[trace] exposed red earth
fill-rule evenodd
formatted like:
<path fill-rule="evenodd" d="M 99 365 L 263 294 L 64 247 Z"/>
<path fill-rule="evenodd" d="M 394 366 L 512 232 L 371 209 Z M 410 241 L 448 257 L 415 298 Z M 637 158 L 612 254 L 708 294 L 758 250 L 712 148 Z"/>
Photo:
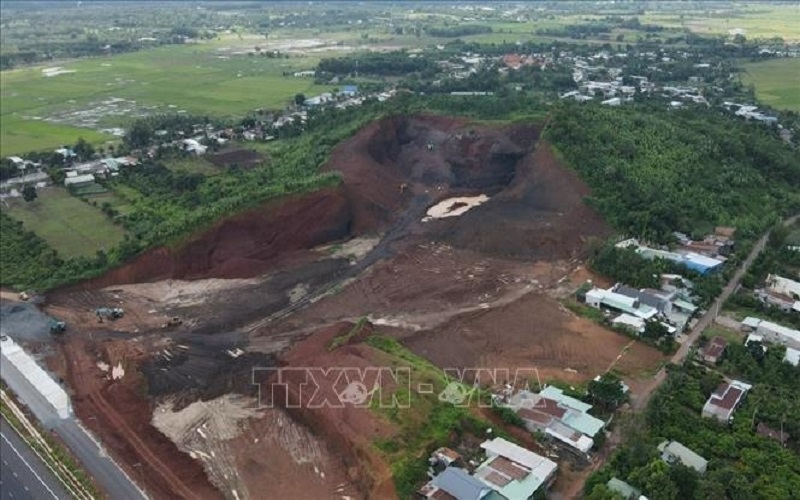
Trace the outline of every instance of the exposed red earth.
<path fill-rule="evenodd" d="M 300 498 L 388 498 L 395 495 L 389 465 L 373 444 L 377 438 L 392 438 L 396 429 L 384 417 L 367 409 L 323 410 L 257 409 L 250 368 L 269 366 L 372 366 L 385 361 L 380 352 L 362 342 L 362 333 L 332 351 L 328 343 L 362 317 L 369 317 L 368 331 L 398 338 L 408 349 L 441 367 L 481 366 L 538 367 L 543 378 L 582 382 L 606 370 L 612 363 L 633 378 L 662 359 L 656 352 L 567 312 L 559 301 L 592 276 L 582 265 L 590 240 L 611 233 L 601 217 L 583 202 L 590 191 L 574 172 L 560 163 L 534 124 L 487 125 L 439 116 L 391 117 L 372 123 L 337 147 L 323 169 L 342 172 L 341 186 L 279 199 L 225 219 L 174 247 L 156 248 L 101 277 L 47 294 L 45 311 L 68 321 L 70 328 L 51 364 L 73 390 L 76 412 L 153 497 L 261 497 L 270 485 L 278 495 Z M 423 220 L 429 208 L 444 199 L 481 196 L 489 199 L 459 216 Z M 109 305 L 125 307 L 125 318 L 99 324 L 92 310 Z M 125 375 L 115 380 L 103 366 L 123 365 Z M 163 328 L 173 315 L 181 318 L 181 325 Z M 233 402 L 226 399 L 231 393 L 243 395 Z"/>

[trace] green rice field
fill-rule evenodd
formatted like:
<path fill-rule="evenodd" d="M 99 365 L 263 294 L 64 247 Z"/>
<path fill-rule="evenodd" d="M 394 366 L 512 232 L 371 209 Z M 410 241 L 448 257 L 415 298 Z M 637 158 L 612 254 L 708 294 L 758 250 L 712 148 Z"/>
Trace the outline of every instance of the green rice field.
<path fill-rule="evenodd" d="M 785 58 L 743 65 L 746 71 L 742 76 L 742 82 L 754 85 L 758 99 L 777 108 L 793 111 L 800 112 L 800 59 L 794 58 Z"/>
<path fill-rule="evenodd" d="M 88 112 L 100 117 L 98 125 L 93 128 L 123 125 L 133 119 L 136 113 L 181 112 L 219 116 L 238 116 L 257 108 L 280 108 L 297 93 L 313 95 L 330 89 L 314 84 L 313 79 L 288 76 L 283 74 L 315 67 L 319 57 L 293 57 L 287 60 L 241 54 L 244 44 L 237 40 L 236 44 L 227 45 L 222 41 L 201 45 L 168 46 L 150 50 L 113 56 L 54 63 L 49 68 L 60 68 L 62 72 L 53 76 L 45 76 L 45 65 L 3 72 L 0 85 L 1 110 L 0 155 L 18 154 L 26 151 L 57 147 L 66 143 L 73 143 L 79 136 L 96 143 L 113 137 L 75 126 L 81 124 L 81 113 Z M 103 113 L 98 107 L 119 108 L 120 104 L 113 102 L 123 100 L 125 105 L 138 108 L 127 113 Z M 43 120 L 57 117 L 63 123 L 55 124 Z"/>

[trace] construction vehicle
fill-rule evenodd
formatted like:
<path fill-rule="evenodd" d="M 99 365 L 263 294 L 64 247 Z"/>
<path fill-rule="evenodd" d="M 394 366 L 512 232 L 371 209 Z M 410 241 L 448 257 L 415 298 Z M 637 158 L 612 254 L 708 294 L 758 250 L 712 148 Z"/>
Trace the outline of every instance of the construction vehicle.
<path fill-rule="evenodd" d="M 65 321 L 52 320 L 50 323 L 50 332 L 56 334 L 63 333 L 67 330 L 67 325 Z"/>
<path fill-rule="evenodd" d="M 121 318 L 124 316 L 124 310 L 121 308 L 114 308 L 102 307 L 95 310 L 95 313 L 98 319 L 98 322 L 102 323 L 104 319 L 108 319 L 113 320 Z"/>
<path fill-rule="evenodd" d="M 176 327 L 182 324 L 182 319 L 178 317 L 171 317 L 167 322 L 162 325 L 163 329 L 169 328 Z"/>
<path fill-rule="evenodd" d="M 20 295 L 18 296 L 19 300 L 23 301 L 27 301 L 30 299 L 30 295 L 26 292 L 24 291 L 18 294 Z"/>

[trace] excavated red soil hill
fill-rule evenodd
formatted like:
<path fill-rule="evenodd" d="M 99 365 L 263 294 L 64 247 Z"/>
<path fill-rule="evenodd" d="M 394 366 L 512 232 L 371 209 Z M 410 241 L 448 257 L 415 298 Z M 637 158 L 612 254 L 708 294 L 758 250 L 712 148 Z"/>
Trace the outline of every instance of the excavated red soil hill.
<path fill-rule="evenodd" d="M 367 233 L 386 232 L 389 242 L 405 240 L 408 235 L 424 233 L 428 239 L 443 239 L 456 246 L 494 255 L 547 259 L 570 258 L 582 248 L 586 236 L 606 234 L 607 228 L 600 217 L 582 202 L 589 190 L 576 174 L 559 163 L 545 143 L 537 148 L 539 126 L 528 124 L 492 127 L 440 116 L 396 116 L 374 122 L 336 148 L 323 169 L 341 171 L 344 181 L 341 187 L 276 200 L 219 222 L 177 248 L 159 247 L 83 286 L 91 288 L 172 278 L 181 279 L 252 277 L 277 267 L 280 258 L 322 244 Z M 487 194 L 492 200 L 462 216 L 420 223 L 426 209 L 437 201 L 454 195 Z"/>
<path fill-rule="evenodd" d="M 314 379 L 315 391 L 302 390 L 305 375 L 302 371 L 286 373 L 286 393 L 277 394 L 276 405 L 282 400 L 291 402 L 293 407 L 286 410 L 295 420 L 313 430 L 338 457 L 349 472 L 351 481 L 363 492 L 365 498 L 397 498 L 389 466 L 378 454 L 373 444 L 375 439 L 390 437 L 393 432 L 392 427 L 369 408 L 346 405 L 340 408 L 332 408 L 322 404 L 314 405 L 311 400 L 337 402 L 344 380 L 339 378 L 336 370 L 323 374 L 322 370 L 327 370 L 333 367 L 345 367 L 350 370 L 381 366 L 381 353 L 358 341 L 374 331 L 372 325 L 367 324 L 344 345 L 331 350 L 331 344 L 335 338 L 346 334 L 355 326 L 351 323 L 341 323 L 322 329 L 295 345 L 283 358 L 284 368 L 297 367 L 316 369 Z M 370 387 L 376 382 L 367 378 L 363 382 Z M 262 395 L 267 393 L 263 388 Z"/>
<path fill-rule="evenodd" d="M 432 221 L 432 225 L 440 225 L 440 237 L 456 246 L 494 255 L 548 260 L 574 257 L 583 252 L 588 237 L 603 237 L 610 234 L 610 229 L 601 216 L 584 202 L 584 198 L 590 195 L 590 190 L 574 171 L 564 166 L 555 156 L 549 144 L 542 139 L 537 145 L 535 152 L 524 159 L 517 165 L 513 180 L 509 186 L 477 209 L 471 210 L 459 217 Z"/>
<path fill-rule="evenodd" d="M 247 211 L 221 221 L 177 248 L 161 247 L 147 252 L 125 265 L 115 269 L 103 276 L 84 285 L 89 288 L 98 288 L 113 285 L 154 281 L 166 279 L 234 278 L 255 276 L 274 266 L 276 258 L 285 253 L 306 249 L 331 241 L 347 237 L 350 233 L 351 214 L 349 205 L 339 189 L 327 189 L 304 195 L 299 195 L 268 202 L 258 208 Z"/>

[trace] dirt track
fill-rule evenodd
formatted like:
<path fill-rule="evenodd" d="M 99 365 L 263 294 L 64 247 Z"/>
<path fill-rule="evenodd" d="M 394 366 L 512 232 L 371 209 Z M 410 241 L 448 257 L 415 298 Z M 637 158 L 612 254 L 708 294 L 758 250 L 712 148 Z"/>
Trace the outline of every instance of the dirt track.
<path fill-rule="evenodd" d="M 587 274 L 578 266 L 590 238 L 606 236 L 610 229 L 582 200 L 590 192 L 572 171 L 559 164 L 546 143 L 538 143 L 538 125 L 488 127 L 446 117 L 393 117 L 373 123 L 337 147 L 325 169 L 342 171 L 342 186 L 276 201 L 222 221 L 177 248 L 158 248 L 100 278 L 49 294 L 47 312 L 70 321 L 72 335 L 63 347 L 62 372 L 76 394 L 75 408 L 141 482 L 158 495 L 183 496 L 190 488 L 209 498 L 218 494 L 207 478 L 221 491 L 261 492 L 266 478 L 290 477 L 297 482 L 281 481 L 281 492 L 296 496 L 390 496 L 393 489 L 386 465 L 370 445 L 376 436 L 391 436 L 391 429 L 371 412 L 339 413 L 290 412 L 243 419 L 238 437 L 218 438 L 203 445 L 228 456 L 199 463 L 186 453 L 198 445 L 192 429 L 172 436 L 178 447 L 150 424 L 154 406 L 168 399 L 178 411 L 199 398 L 215 399 L 231 392 L 253 395 L 250 367 L 283 364 L 327 366 L 376 362 L 356 345 L 330 352 L 319 343 L 337 332 L 337 323 L 369 315 L 385 335 L 395 335 L 411 349 L 442 367 L 485 366 L 538 367 L 544 376 L 580 382 L 603 371 L 622 354 L 618 365 L 633 375 L 659 360 L 658 353 L 638 345 L 625 352 L 628 340 L 568 313 L 553 299 L 577 287 Z M 445 198 L 485 194 L 489 200 L 457 217 L 423 221 L 427 208 Z M 301 443 L 315 443 L 313 464 L 288 460 L 291 446 L 265 429 L 288 417 Z M 124 379 L 108 381 L 92 354 L 126 360 Z M 126 317 L 112 324 L 97 324 L 92 308 L 112 304 L 126 307 Z M 165 330 L 160 327 L 171 315 L 183 318 L 182 326 Z M 263 438 L 273 444 L 268 449 L 257 445 Z M 304 491 L 291 492 L 295 484 L 304 484 Z M 141 392 L 145 379 L 148 399 Z"/>

